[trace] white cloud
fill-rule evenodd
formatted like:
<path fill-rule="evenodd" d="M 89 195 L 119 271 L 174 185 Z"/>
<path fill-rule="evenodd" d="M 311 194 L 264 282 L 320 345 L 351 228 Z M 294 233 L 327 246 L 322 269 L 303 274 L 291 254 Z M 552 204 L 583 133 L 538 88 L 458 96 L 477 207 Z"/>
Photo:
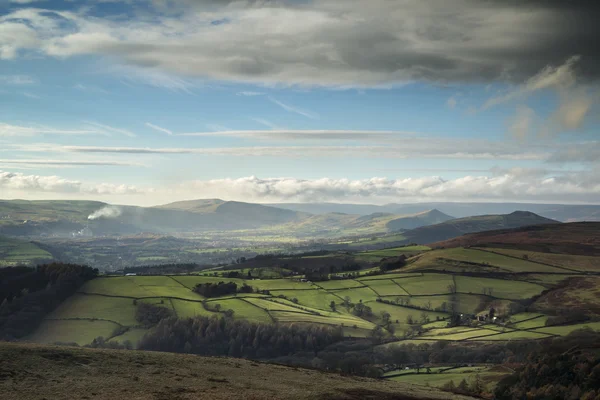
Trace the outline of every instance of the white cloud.
<path fill-rule="evenodd" d="M 143 192 L 134 186 L 119 184 L 115 185 L 106 183 L 96 184 L 88 184 L 75 180 L 70 180 L 56 176 L 27 175 L 22 173 L 17 173 L 4 171 L 0 171 L 0 187 L 4 193 L 14 192 L 27 193 L 44 193 L 48 192 L 69 194 L 74 193 L 94 195 L 104 194 L 108 195 L 129 194 L 138 194 Z"/>
<path fill-rule="evenodd" d="M 262 92 L 250 91 L 242 91 L 237 93 L 238 96 L 259 96 L 264 95 L 266 94 Z"/>
<path fill-rule="evenodd" d="M 451 108 L 449 109 L 454 109 L 458 103 L 455 97 L 454 96 L 449 98 L 448 99 L 446 102 L 447 107 Z"/>
<path fill-rule="evenodd" d="M 23 92 L 22 94 L 27 97 L 33 99 L 37 99 L 35 100 L 41 99 L 41 96 L 38 95 L 33 93 L 27 92 Z"/>
<path fill-rule="evenodd" d="M 261 118 L 252 117 L 250 119 L 260 124 L 269 127 L 270 129 L 277 130 L 281 128 L 277 126 L 277 125 L 268 120 Z"/>
<path fill-rule="evenodd" d="M 130 137 L 136 137 L 137 135 L 130 131 L 125 129 L 118 128 L 92 121 L 82 121 L 86 124 L 91 126 L 95 129 L 100 132 L 103 132 L 110 135 L 110 133 L 115 133 L 123 135 Z"/>
<path fill-rule="evenodd" d="M 438 138 L 419 139 L 412 138 L 402 145 L 368 146 L 267 146 L 212 148 L 156 148 L 134 147 L 80 146 L 60 146 L 44 144 L 33 144 L 26 147 L 25 151 L 92 153 L 123 154 L 190 154 L 224 156 L 249 156 L 256 157 L 263 156 L 308 158 L 313 157 L 391 158 L 404 159 L 453 159 L 476 160 L 531 160 L 542 161 L 550 157 L 554 149 L 537 146 L 529 146 L 525 148 L 519 144 L 471 140 L 457 141 Z M 17 145 L 11 148 L 22 148 Z"/>
<path fill-rule="evenodd" d="M 0 75 L 0 84 L 13 85 L 30 85 L 36 83 L 37 81 L 36 79 L 30 76 L 26 75 Z"/>
<path fill-rule="evenodd" d="M 48 167 L 56 167 L 67 166 L 71 167 L 94 166 L 143 166 L 142 164 L 130 162 L 110 161 L 105 161 L 97 160 L 99 161 L 83 160 L 67 160 L 45 159 L 0 159 L 0 164 L 9 165 L 41 166 Z"/>
<path fill-rule="evenodd" d="M 403 139 L 416 134 L 411 132 L 376 130 L 309 130 L 287 129 L 277 129 L 274 124 L 262 119 L 254 119 L 255 121 L 272 128 L 269 130 L 216 130 L 212 132 L 196 132 L 179 134 L 179 136 L 221 136 L 244 137 L 251 137 L 267 139 L 334 139 L 345 140 L 349 139 L 356 140 L 368 140 L 380 138 L 392 138 L 394 137 Z"/>
<path fill-rule="evenodd" d="M 161 187 L 138 187 L 125 184 L 107 183 L 97 184 L 65 179 L 58 176 L 44 176 L 0 171 L 0 188 L 7 196 L 20 195 L 27 197 L 46 196 L 63 194 L 92 199 L 98 195 L 104 195 L 108 199 L 123 199 L 142 194 L 146 195 L 133 201 L 139 204 L 158 204 L 168 201 L 196 198 L 219 198 L 255 202 L 309 202 L 338 201 L 362 203 L 374 203 L 428 201 L 526 201 L 597 202 L 600 195 L 600 174 L 595 171 L 556 172 L 552 171 L 518 169 L 498 170 L 487 174 L 469 175 L 453 179 L 445 179 L 439 176 L 397 179 L 378 177 L 357 180 L 324 178 L 311 180 L 285 177 L 267 178 L 250 177 L 184 181 Z"/>
<path fill-rule="evenodd" d="M 564 64 L 557 67 L 547 66 L 537 74 L 530 78 L 523 84 L 513 89 L 502 95 L 493 97 L 487 100 L 482 108 L 485 109 L 501 104 L 524 98 L 538 91 L 546 89 L 566 89 L 573 86 L 576 81 L 574 67 L 581 57 L 575 56 L 568 59 Z"/>
<path fill-rule="evenodd" d="M 269 97 L 269 100 L 275 104 L 276 104 L 285 110 L 289 112 L 295 113 L 311 119 L 318 119 L 319 115 L 316 113 L 297 107 L 287 104 L 286 104 L 271 97 Z"/>
<path fill-rule="evenodd" d="M 168 135 L 173 135 L 173 133 L 172 131 L 154 124 L 147 122 L 144 124 L 154 130 L 164 133 L 165 133 Z"/>
<path fill-rule="evenodd" d="M 48 127 L 24 126 L 7 124 L 0 122 L 0 137 L 6 136 L 9 137 L 27 137 L 39 135 L 86 135 L 99 133 L 95 130 L 84 129 L 59 129 Z"/>
<path fill-rule="evenodd" d="M 108 94 L 109 92 L 102 88 L 97 86 L 88 85 L 84 85 L 84 84 L 79 83 L 75 85 L 74 84 L 73 88 L 81 91 L 95 93 Z"/>

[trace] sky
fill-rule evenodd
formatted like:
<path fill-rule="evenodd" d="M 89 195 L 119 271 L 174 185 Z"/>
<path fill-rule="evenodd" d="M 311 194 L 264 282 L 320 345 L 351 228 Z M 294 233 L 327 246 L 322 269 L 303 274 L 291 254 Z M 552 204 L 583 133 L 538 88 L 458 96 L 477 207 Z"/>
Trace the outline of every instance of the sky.
<path fill-rule="evenodd" d="M 256 202 L 337 202 L 378 204 L 429 201 L 483 201 L 600 204 L 600 47 L 599 7 L 588 1 L 528 0 L 239 0 L 0 0 L 0 199 L 92 199 L 116 204 L 155 205 L 181 200 L 207 198 Z"/>

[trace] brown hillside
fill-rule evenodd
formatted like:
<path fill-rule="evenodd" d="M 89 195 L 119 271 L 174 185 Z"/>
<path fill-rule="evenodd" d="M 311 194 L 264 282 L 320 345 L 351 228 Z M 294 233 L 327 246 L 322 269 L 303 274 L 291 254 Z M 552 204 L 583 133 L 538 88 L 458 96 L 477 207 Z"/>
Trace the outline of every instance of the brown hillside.
<path fill-rule="evenodd" d="M 0 398 L 4 400 L 27 399 L 126 399 L 130 400 L 237 399 L 315 399 L 348 400 L 357 399 L 406 400 L 469 399 L 469 397 L 453 395 L 429 387 L 362 378 L 354 378 L 316 371 L 254 362 L 248 360 L 225 358 L 212 358 L 168 353 L 116 350 L 106 350 L 9 343 L 0 343 Z"/>
<path fill-rule="evenodd" d="M 600 222 L 578 222 L 572 223 L 531 226 L 519 228 L 489 231 L 470 234 L 451 239 L 430 244 L 434 248 L 444 248 L 476 246 L 481 247 L 516 248 L 523 250 L 581 255 L 600 256 Z"/>

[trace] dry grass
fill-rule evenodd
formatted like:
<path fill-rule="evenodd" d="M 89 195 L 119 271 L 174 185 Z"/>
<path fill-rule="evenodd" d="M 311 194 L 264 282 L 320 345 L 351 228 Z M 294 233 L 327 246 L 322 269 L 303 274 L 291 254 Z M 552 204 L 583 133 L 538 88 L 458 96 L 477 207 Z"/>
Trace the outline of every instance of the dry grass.
<path fill-rule="evenodd" d="M 423 386 L 359 378 L 344 377 L 334 374 L 228 358 L 209 358 L 196 356 L 154 352 L 103 350 L 21 344 L 0 343 L 0 397 L 4 400 L 27 399 L 145 399 L 177 400 L 190 399 L 230 399 L 234 398 L 255 399 L 357 399 L 407 400 L 414 399 L 468 399 L 468 397 L 453 395 Z"/>

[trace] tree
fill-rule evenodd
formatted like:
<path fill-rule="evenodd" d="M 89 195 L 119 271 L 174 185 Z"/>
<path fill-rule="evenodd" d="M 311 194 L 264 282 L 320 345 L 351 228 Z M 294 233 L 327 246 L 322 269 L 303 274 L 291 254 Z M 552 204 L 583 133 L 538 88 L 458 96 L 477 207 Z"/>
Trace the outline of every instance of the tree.
<path fill-rule="evenodd" d="M 414 324 L 413 316 L 409 314 L 406 318 L 406 320 L 407 324 L 411 325 Z"/>
<path fill-rule="evenodd" d="M 330 303 L 330 305 L 329 305 L 332 311 L 335 312 L 336 310 L 336 305 L 335 301 L 332 300 Z"/>
<path fill-rule="evenodd" d="M 349 309 L 352 303 L 351 302 L 351 298 L 349 296 L 345 296 L 342 305 L 347 309 Z"/>
<path fill-rule="evenodd" d="M 390 322 L 391 315 L 387 312 L 386 311 L 382 311 L 381 313 L 381 317 L 383 321 L 384 325 L 388 325 Z"/>

